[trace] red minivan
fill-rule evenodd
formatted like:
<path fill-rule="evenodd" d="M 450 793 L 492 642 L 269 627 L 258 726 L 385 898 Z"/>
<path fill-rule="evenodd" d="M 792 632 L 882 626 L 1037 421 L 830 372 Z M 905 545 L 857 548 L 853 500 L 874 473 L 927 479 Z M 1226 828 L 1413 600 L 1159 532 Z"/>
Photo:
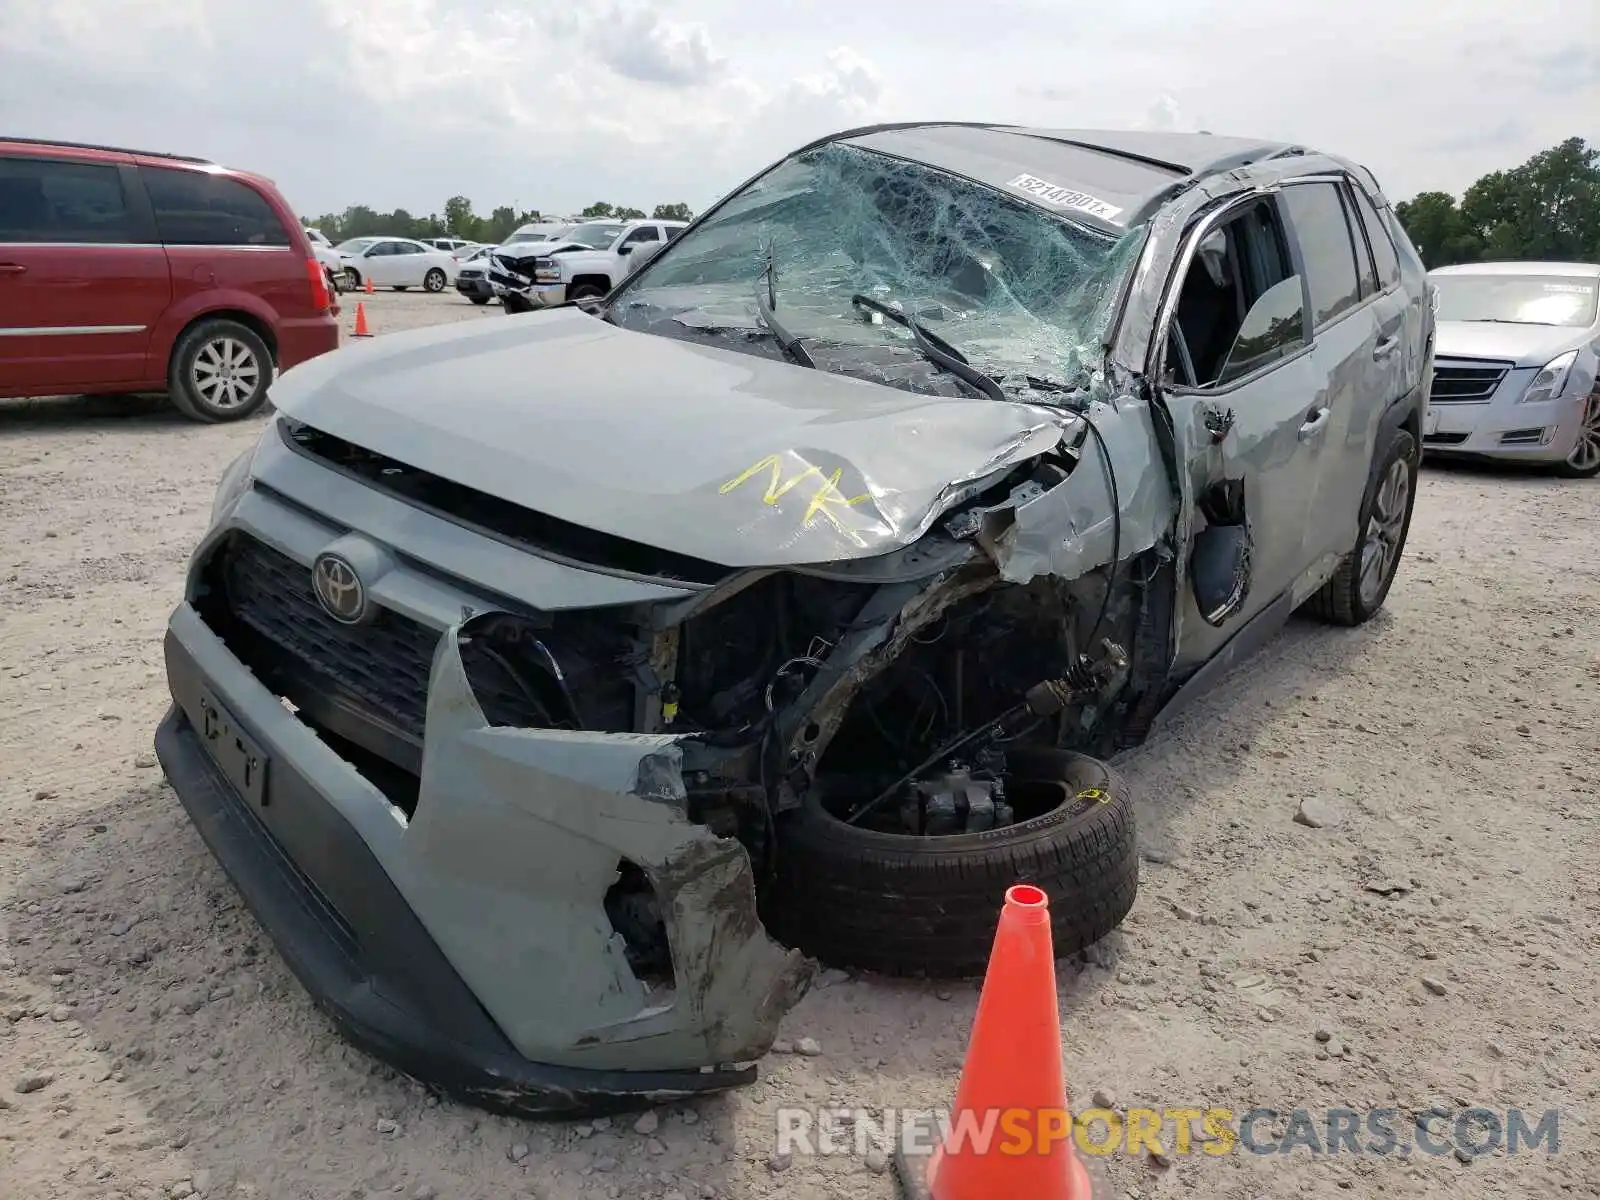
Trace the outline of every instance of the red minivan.
<path fill-rule="evenodd" d="M 0 137 L 0 397 L 165 391 L 179 410 L 201 422 L 241 419 L 261 408 L 275 373 L 338 347 L 337 309 L 301 223 L 270 180 L 193 158 L 111 148 Z"/>

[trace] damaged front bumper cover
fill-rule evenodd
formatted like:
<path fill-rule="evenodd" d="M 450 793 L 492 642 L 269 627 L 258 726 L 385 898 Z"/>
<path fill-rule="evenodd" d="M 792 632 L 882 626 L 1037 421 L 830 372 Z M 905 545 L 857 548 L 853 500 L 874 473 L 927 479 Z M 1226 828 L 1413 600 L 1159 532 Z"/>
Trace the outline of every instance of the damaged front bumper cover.
<path fill-rule="evenodd" d="M 490 727 L 472 694 L 451 629 L 442 636 L 433 669 L 419 800 L 410 819 L 240 664 L 189 604 L 172 615 L 164 647 L 173 706 L 156 735 L 157 756 L 192 820 L 296 975 L 350 1041 L 429 1086 L 484 1108 L 530 1117 L 581 1116 L 653 1106 L 747 1084 L 776 1036 L 779 1020 L 804 995 L 814 967 L 769 939 L 756 916 L 753 878 L 745 849 L 686 818 L 676 738 Z M 603 906 L 621 860 L 639 866 L 655 894 L 671 951 L 673 986 L 657 992 L 635 976 Z"/>

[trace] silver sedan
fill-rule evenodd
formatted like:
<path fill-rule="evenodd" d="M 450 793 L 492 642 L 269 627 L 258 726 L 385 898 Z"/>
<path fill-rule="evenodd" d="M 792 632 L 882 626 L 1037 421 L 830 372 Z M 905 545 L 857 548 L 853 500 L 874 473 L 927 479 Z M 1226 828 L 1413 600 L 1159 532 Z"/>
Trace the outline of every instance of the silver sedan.
<path fill-rule="evenodd" d="M 1600 310 L 1600 265 L 1551 262 L 1492 262 L 1438 268 L 1431 272 L 1437 319 L 1435 370 L 1424 432 L 1424 448 L 1431 455 L 1483 457 L 1547 465 L 1572 478 L 1600 476 Z"/>

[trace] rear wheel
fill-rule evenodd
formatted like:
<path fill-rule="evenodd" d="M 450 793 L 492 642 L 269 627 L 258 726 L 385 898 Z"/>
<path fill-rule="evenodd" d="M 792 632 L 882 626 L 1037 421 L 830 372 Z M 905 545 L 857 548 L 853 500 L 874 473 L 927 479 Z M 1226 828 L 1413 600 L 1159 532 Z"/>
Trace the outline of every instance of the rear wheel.
<path fill-rule="evenodd" d="M 1589 478 L 1600 475 L 1600 384 L 1587 399 L 1577 442 L 1565 461 L 1557 468 L 1558 473 L 1570 478 Z"/>
<path fill-rule="evenodd" d="M 439 293 L 445 288 L 447 281 L 445 272 L 438 268 L 432 268 L 424 275 L 423 288 L 430 293 Z"/>
<path fill-rule="evenodd" d="M 481 306 L 486 305 L 489 301 L 490 297 L 481 295 L 472 295 L 469 298 L 473 304 Z"/>
<path fill-rule="evenodd" d="M 272 357 L 261 337 L 239 322 L 221 318 L 201 321 L 183 335 L 176 346 L 169 366 L 169 396 L 174 406 L 193 420 L 211 423 L 235 421 L 253 414 L 264 404 L 274 369 Z"/>
<path fill-rule="evenodd" d="M 1380 610 L 1392 585 L 1403 551 L 1414 506 L 1419 460 L 1417 444 L 1408 430 L 1395 430 L 1374 460 L 1360 514 L 1357 542 L 1341 561 L 1332 578 L 1307 602 L 1307 612 L 1329 623 L 1353 627 L 1367 622 Z"/>

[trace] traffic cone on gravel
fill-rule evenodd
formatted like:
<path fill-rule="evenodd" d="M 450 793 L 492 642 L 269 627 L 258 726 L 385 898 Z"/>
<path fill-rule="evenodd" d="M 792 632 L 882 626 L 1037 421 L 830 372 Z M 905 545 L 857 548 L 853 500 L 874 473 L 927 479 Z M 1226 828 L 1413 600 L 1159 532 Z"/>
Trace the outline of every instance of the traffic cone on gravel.
<path fill-rule="evenodd" d="M 1048 897 L 1039 887 L 1017 884 L 1007 891 L 944 1144 L 936 1149 L 927 1164 L 926 1191 L 934 1200 L 1088 1200 L 1094 1194 L 1088 1174 L 1074 1151 L 1073 1127 L 1065 1087 Z"/>
<path fill-rule="evenodd" d="M 365 279 L 364 286 L 365 293 L 369 295 L 374 294 L 375 290 L 370 276 Z"/>
<path fill-rule="evenodd" d="M 365 314 L 363 301 L 358 303 L 353 334 L 354 338 L 368 338 L 372 336 L 369 330 Z"/>

